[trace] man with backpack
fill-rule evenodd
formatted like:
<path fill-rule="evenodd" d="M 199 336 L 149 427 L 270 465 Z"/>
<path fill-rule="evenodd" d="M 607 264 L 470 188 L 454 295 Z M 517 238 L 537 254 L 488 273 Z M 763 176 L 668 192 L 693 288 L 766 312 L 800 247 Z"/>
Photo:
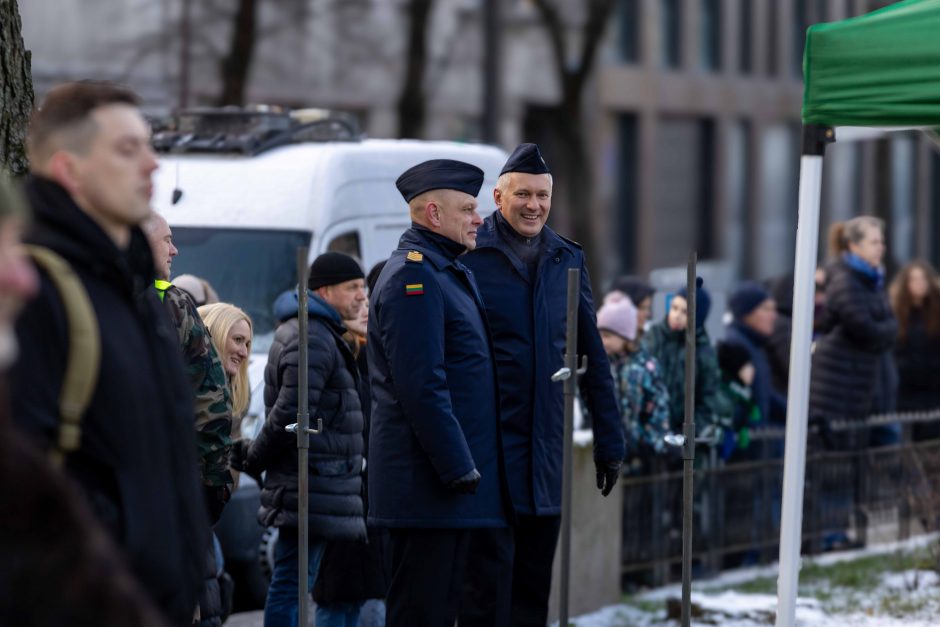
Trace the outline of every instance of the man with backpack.
<path fill-rule="evenodd" d="M 35 220 L 25 239 L 54 261 L 41 263 L 38 295 L 27 305 L 15 328 L 22 355 L 10 373 L 12 410 L 15 423 L 60 462 L 96 516 L 121 549 L 136 578 L 171 624 L 186 625 L 192 623 L 209 534 L 192 439 L 193 404 L 176 340 L 159 321 L 163 314 L 157 294 L 143 289 L 156 276 L 151 251 L 138 224 L 150 214 L 151 175 L 158 165 L 150 146 L 150 132 L 133 93 L 109 83 L 79 82 L 53 88 L 34 117 L 27 141 L 32 174 L 24 186 Z M 90 313 L 75 315 L 81 300 L 90 305 Z"/>

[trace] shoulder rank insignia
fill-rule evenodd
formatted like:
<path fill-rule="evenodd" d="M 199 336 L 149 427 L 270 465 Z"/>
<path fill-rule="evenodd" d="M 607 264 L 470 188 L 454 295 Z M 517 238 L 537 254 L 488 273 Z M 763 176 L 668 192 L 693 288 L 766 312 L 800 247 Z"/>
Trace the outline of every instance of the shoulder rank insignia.
<path fill-rule="evenodd" d="M 419 263 L 423 263 L 423 257 L 424 259 L 423 253 L 416 250 L 412 250 L 405 256 L 408 261 Z"/>
<path fill-rule="evenodd" d="M 406 296 L 410 296 L 423 295 L 424 291 L 423 283 L 418 283 L 414 284 L 405 284 L 405 290 Z"/>

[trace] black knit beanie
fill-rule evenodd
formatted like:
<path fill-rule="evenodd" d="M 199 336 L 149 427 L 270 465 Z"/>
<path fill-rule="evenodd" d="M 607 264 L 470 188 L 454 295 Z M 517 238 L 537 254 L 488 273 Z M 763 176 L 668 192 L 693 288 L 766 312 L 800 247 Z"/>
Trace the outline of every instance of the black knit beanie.
<path fill-rule="evenodd" d="M 335 252 L 327 252 L 317 257 L 311 265 L 308 280 L 308 289 L 315 290 L 324 286 L 334 285 L 356 279 L 364 279 L 363 270 L 354 258 L 346 254 Z"/>

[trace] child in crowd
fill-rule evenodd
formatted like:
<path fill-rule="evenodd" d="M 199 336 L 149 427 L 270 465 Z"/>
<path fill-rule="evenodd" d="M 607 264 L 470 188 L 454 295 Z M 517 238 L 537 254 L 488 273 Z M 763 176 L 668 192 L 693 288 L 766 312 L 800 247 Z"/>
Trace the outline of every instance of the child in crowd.
<path fill-rule="evenodd" d="M 666 446 L 664 438 L 669 432 L 669 397 L 656 360 L 644 351 L 637 342 L 637 310 L 628 297 L 618 293 L 612 293 L 598 312 L 597 324 L 610 363 L 615 386 L 615 391 L 621 411 L 627 445 L 624 472 L 631 474 L 643 474 L 651 471 L 651 462 L 654 456 L 663 453 Z"/>
<path fill-rule="evenodd" d="M 663 378 L 669 394 L 670 416 L 669 429 L 675 433 L 681 433 L 684 420 L 685 383 L 686 328 L 688 321 L 688 305 L 686 288 L 682 288 L 667 299 L 668 314 L 664 319 L 652 326 L 643 338 L 642 347 L 659 362 Z M 712 303 L 709 294 L 702 288 L 702 279 L 698 278 L 696 296 L 697 307 L 694 324 L 696 325 L 695 416 L 696 430 L 699 434 L 710 425 L 714 425 L 716 421 L 716 404 L 720 379 L 716 355 L 704 325 Z"/>

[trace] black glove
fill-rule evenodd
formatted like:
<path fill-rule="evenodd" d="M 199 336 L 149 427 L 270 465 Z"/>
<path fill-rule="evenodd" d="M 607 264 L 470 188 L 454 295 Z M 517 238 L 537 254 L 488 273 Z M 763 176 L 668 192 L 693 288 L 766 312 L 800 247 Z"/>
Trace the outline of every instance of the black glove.
<path fill-rule="evenodd" d="M 229 462 L 232 469 L 241 472 L 247 472 L 247 453 L 251 443 L 249 439 L 240 439 L 233 442 L 230 454 Z"/>
<path fill-rule="evenodd" d="M 607 462 L 595 462 L 596 470 L 596 479 L 597 487 L 601 492 L 604 497 L 608 496 L 616 484 L 619 477 L 622 461 L 616 460 Z"/>
<path fill-rule="evenodd" d="M 450 482 L 447 486 L 448 490 L 457 494 L 475 494 L 481 478 L 480 474 L 475 467 L 470 472 Z"/>
<path fill-rule="evenodd" d="M 211 525 L 214 525 L 219 519 L 225 506 L 231 497 L 231 488 L 227 485 L 221 486 L 203 486 L 204 498 Z"/>

